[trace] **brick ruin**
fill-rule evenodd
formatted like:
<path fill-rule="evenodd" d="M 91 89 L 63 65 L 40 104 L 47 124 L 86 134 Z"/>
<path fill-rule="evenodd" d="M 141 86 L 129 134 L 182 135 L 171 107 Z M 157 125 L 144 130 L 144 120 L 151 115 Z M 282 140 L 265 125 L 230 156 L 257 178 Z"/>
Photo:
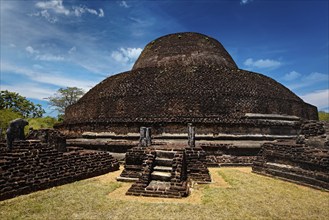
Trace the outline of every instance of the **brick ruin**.
<path fill-rule="evenodd" d="M 36 191 L 88 178 L 114 171 L 119 169 L 119 164 L 117 160 L 112 157 L 109 153 L 97 151 L 88 151 L 76 148 L 67 149 L 63 148 L 63 142 L 62 135 L 58 135 L 58 131 L 50 130 L 42 130 L 38 131 L 34 131 L 32 136 L 37 135 L 42 136 L 41 140 L 32 140 L 14 141 L 13 148 L 10 152 L 4 143 L 0 143 L 0 200 L 6 199 Z M 60 146 L 60 152 L 55 146 Z"/>
<path fill-rule="evenodd" d="M 129 71 L 108 77 L 93 88 L 75 104 L 69 107 L 65 113 L 64 123 L 55 127 L 68 137 L 67 144 L 90 149 L 104 150 L 123 154 L 139 144 L 139 127 L 151 127 L 154 145 L 172 145 L 184 147 L 187 136 L 186 127 L 191 122 L 196 129 L 196 147 L 200 147 L 206 152 L 207 164 L 212 166 L 227 165 L 250 165 L 265 142 L 281 139 L 293 139 L 297 136 L 302 120 L 318 120 L 316 107 L 306 103 L 287 88 L 269 77 L 261 74 L 239 69 L 232 58 L 220 42 L 206 35 L 188 32 L 167 35 L 159 38 L 147 44 L 131 71 Z"/>
<path fill-rule="evenodd" d="M 142 127 L 140 132 L 141 136 L 139 145 L 129 150 L 126 155 L 124 169 L 120 176 L 116 179 L 119 181 L 130 181 L 135 182 L 126 193 L 126 195 L 162 197 L 169 198 L 179 198 L 189 196 L 189 188 L 192 182 L 193 181 L 199 183 L 211 183 L 211 178 L 206 163 L 206 154 L 201 148 L 195 147 L 195 135 L 193 126 L 189 124 L 188 131 L 188 145 L 184 148 L 180 147 L 158 146 L 152 144 L 150 132 L 152 130 L 149 128 Z M 143 138 L 143 131 L 147 130 L 146 134 Z"/>
<path fill-rule="evenodd" d="M 32 131 L 27 141 L 15 142 L 14 150 L 10 152 L 2 148 L 0 153 L 1 189 L 0 193 L 1 199 L 97 175 L 118 169 L 118 162 L 110 154 L 120 155 L 125 161 L 125 167 L 118 180 L 135 182 L 126 195 L 135 195 L 180 198 L 188 195 L 191 182 L 207 183 L 212 181 L 206 166 L 253 165 L 254 172 L 278 176 L 327 189 L 328 179 L 328 148 L 315 146 L 326 146 L 327 140 L 323 142 L 321 126 L 314 122 L 310 124 L 302 124 L 308 120 L 318 120 L 317 108 L 305 102 L 283 85 L 264 75 L 240 69 L 220 42 L 206 35 L 188 32 L 167 35 L 150 42 L 145 48 L 131 70 L 108 77 L 93 88 L 76 103 L 66 109 L 64 122 L 56 126 L 54 130 Z M 149 129 L 141 132 L 140 127 Z"/>
<path fill-rule="evenodd" d="M 287 180 L 301 184 L 327 190 L 329 190 L 329 123 L 326 123 L 314 121 L 308 121 L 302 125 L 300 134 L 296 140 L 284 141 L 273 143 L 265 143 L 262 148 L 252 166 L 253 172 L 260 174 L 278 177 Z"/>

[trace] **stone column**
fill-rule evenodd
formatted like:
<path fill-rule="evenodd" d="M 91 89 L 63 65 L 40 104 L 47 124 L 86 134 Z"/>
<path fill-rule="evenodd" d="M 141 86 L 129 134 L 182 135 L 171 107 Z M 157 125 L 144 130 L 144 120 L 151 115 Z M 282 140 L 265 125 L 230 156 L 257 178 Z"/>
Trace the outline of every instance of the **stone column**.
<path fill-rule="evenodd" d="M 152 142 L 151 133 L 151 129 L 152 128 L 148 127 L 147 126 L 145 134 L 146 144 L 147 148 L 149 146 L 151 146 Z"/>
<path fill-rule="evenodd" d="M 190 148 L 194 148 L 195 146 L 195 127 L 191 125 L 193 124 L 191 123 L 189 123 L 188 126 L 188 145 Z"/>
<path fill-rule="evenodd" d="M 140 127 L 140 134 L 139 145 L 143 147 L 146 147 L 146 127 Z"/>

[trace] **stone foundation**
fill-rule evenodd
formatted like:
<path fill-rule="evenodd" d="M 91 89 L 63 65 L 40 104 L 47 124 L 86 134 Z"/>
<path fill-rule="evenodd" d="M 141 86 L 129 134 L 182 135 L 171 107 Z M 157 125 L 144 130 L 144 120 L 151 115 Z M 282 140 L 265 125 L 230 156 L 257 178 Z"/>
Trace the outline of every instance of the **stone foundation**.
<path fill-rule="evenodd" d="M 206 153 L 200 148 L 185 148 L 186 159 L 187 173 L 188 177 L 192 180 L 199 183 L 207 183 L 211 182 L 211 178 L 209 172 L 209 171 L 206 165 L 207 164 L 206 157 Z"/>
<path fill-rule="evenodd" d="M 235 146 L 232 144 L 201 144 L 201 148 L 203 149 L 206 154 L 206 162 L 208 167 L 217 166 L 250 166 L 256 158 L 256 156 L 259 152 L 260 151 L 260 147 L 255 146 L 249 147 L 241 147 Z"/>
<path fill-rule="evenodd" d="M 29 140 L 25 141 L 18 141 L 14 142 L 14 147 L 12 151 L 8 151 L 3 143 L 0 149 L 0 200 L 6 199 L 36 191 L 88 178 L 114 171 L 119 169 L 119 164 L 112 156 L 105 152 L 75 151 L 63 153 L 38 140 Z"/>
<path fill-rule="evenodd" d="M 127 152 L 125 162 L 125 169 L 117 179 L 119 181 L 133 181 L 135 182 L 126 194 L 128 195 L 143 196 L 165 197 L 168 198 L 179 198 L 187 196 L 189 193 L 189 182 L 194 181 L 200 183 L 207 183 L 211 182 L 210 175 L 206 165 L 206 153 L 200 148 L 194 147 L 196 148 L 168 148 L 168 146 L 154 146 L 150 147 L 135 147 Z"/>
<path fill-rule="evenodd" d="M 143 162 L 143 168 L 140 177 L 137 182 L 132 185 L 127 192 L 126 195 L 143 196 L 157 197 L 174 198 L 179 198 L 188 196 L 189 192 L 189 186 L 187 176 L 186 162 L 185 155 L 184 151 L 178 151 L 170 150 L 168 151 L 150 150 L 146 156 L 145 160 Z M 167 155 L 168 159 L 163 155 Z"/>
<path fill-rule="evenodd" d="M 279 143 L 270 143 L 264 144 L 252 167 L 253 172 L 266 175 L 278 177 L 287 180 L 301 184 L 323 189 L 329 190 L 329 149 L 317 148 L 301 144 L 296 144 L 293 142 L 283 142 Z"/>
<path fill-rule="evenodd" d="M 137 179 L 141 177 L 143 169 L 143 161 L 145 160 L 149 150 L 144 147 L 135 147 L 131 149 L 126 153 L 124 168 L 124 169 L 120 176 L 120 177 L 124 177 L 118 180 L 124 180 L 126 177 L 126 181 L 129 181 L 129 177 L 132 181 L 136 181 Z"/>
<path fill-rule="evenodd" d="M 100 122 L 96 124 L 88 124 L 80 123 L 78 127 L 71 127 L 64 129 L 64 124 L 58 128 L 71 138 L 67 140 L 68 146 L 79 146 L 85 149 L 104 150 L 116 153 L 122 153 L 129 152 L 133 147 L 138 145 L 140 137 L 140 127 L 150 127 L 152 130 L 152 145 L 171 146 L 182 149 L 186 147 L 188 138 L 187 129 L 188 122 L 192 122 L 195 129 L 195 146 L 203 149 L 206 153 L 207 166 L 220 166 L 224 165 L 229 166 L 235 165 L 244 166 L 250 166 L 256 157 L 263 143 L 274 141 L 280 139 L 292 139 L 296 138 L 300 130 L 301 122 L 299 118 L 295 116 L 264 114 L 245 114 L 243 118 L 238 119 L 202 118 L 173 118 L 164 123 L 158 121 L 150 123 L 150 121 L 130 123 L 126 122 Z M 160 118 L 153 118 L 154 121 Z"/>

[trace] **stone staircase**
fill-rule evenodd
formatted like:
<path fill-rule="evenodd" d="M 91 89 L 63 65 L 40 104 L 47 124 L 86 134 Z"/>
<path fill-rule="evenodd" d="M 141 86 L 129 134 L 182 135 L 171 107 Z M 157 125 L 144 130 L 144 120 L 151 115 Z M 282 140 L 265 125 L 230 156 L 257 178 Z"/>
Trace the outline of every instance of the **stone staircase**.
<path fill-rule="evenodd" d="M 170 182 L 172 175 L 171 176 L 172 169 L 173 159 L 175 155 L 176 151 L 170 151 L 156 150 L 155 165 L 153 168 L 153 172 L 151 174 L 151 180 L 149 184 L 146 188 L 146 190 L 151 190 L 155 188 L 157 188 L 160 190 L 166 190 L 169 186 L 170 188 Z"/>
<path fill-rule="evenodd" d="M 187 182 L 187 173 L 185 155 L 184 151 L 166 150 L 152 150 L 147 156 L 143 164 L 143 168 L 142 175 L 136 183 L 128 190 L 127 195 L 149 196 L 158 197 L 179 198 L 187 196 L 189 192 L 189 188 Z"/>

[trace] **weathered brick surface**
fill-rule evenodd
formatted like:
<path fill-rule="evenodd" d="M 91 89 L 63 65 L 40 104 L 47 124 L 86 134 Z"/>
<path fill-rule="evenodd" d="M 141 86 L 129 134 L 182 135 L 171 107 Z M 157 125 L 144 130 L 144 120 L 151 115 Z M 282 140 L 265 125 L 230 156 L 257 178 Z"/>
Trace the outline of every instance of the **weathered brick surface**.
<path fill-rule="evenodd" d="M 239 69 L 227 52 L 217 40 L 198 33 L 180 33 L 166 36 L 153 41 L 144 50 L 132 70 L 109 77 L 94 87 L 75 104 L 67 108 L 64 123 L 57 127 L 67 131 L 73 131 L 77 133 L 85 131 L 102 131 L 104 127 L 110 128 L 112 132 L 120 133 L 125 125 L 129 128 L 133 127 L 138 133 L 139 127 L 148 124 L 161 125 L 167 123 L 223 123 L 227 120 L 239 120 L 247 113 L 295 115 L 303 119 L 318 119 L 316 107 L 306 103 L 284 86 L 272 79 L 264 75 Z M 178 39 L 178 35 L 182 35 L 182 39 Z"/>
<path fill-rule="evenodd" d="M 302 144 L 296 144 L 293 142 L 282 142 L 280 143 L 268 143 L 264 144 L 256 160 L 253 164 L 253 172 L 279 177 L 299 183 L 329 190 L 329 149 L 321 148 L 316 148 Z"/>
<path fill-rule="evenodd" d="M 307 121 L 307 122 L 302 124 L 301 129 L 301 130 L 300 134 L 305 136 L 306 138 L 311 137 L 324 135 L 326 131 L 325 130 L 324 126 L 324 122 L 314 121 Z"/>
<path fill-rule="evenodd" d="M 40 129 L 36 130 L 32 130 L 27 136 L 26 139 L 29 140 L 39 140 L 43 143 L 47 144 L 48 146 L 58 150 L 58 151 L 62 152 L 66 152 L 66 138 L 60 131 L 52 129 Z"/>
<path fill-rule="evenodd" d="M 219 166 L 223 165 L 227 166 L 232 165 L 251 165 L 256 158 L 256 156 L 261 148 L 248 148 L 236 147 L 231 144 L 200 144 L 200 147 L 204 150 L 206 154 L 206 158 L 207 166 Z"/>
<path fill-rule="evenodd" d="M 28 140 L 14 142 L 14 147 L 12 151 L 8 151 L 5 147 L 0 148 L 0 200 L 2 200 L 39 190 L 48 188 L 99 175 L 119 169 L 119 164 L 112 156 L 105 152 L 96 152 L 78 151 L 63 153 L 39 141 Z"/>
<path fill-rule="evenodd" d="M 194 147 L 196 148 L 185 148 L 187 172 L 188 177 L 197 182 L 211 182 L 211 178 L 209 172 L 209 171 L 206 165 L 207 164 L 206 155 L 205 151 L 204 151 L 200 148 Z"/>
<path fill-rule="evenodd" d="M 148 187 L 152 179 L 151 176 L 152 171 L 155 164 L 156 152 L 155 150 L 150 150 L 143 162 L 143 169 L 140 177 L 138 181 L 132 185 L 126 193 L 126 195 L 143 196 L 157 197 L 172 198 L 179 198 L 188 196 L 189 192 L 189 187 L 187 179 L 187 173 L 185 155 L 185 151 L 177 151 L 174 156 L 172 164 L 172 168 L 170 181 L 170 185 L 167 187 L 156 186 L 154 187 Z"/>
<path fill-rule="evenodd" d="M 133 178 L 138 178 L 141 176 L 143 168 L 143 162 L 146 158 L 149 150 L 147 148 L 143 147 L 135 147 L 127 151 L 125 158 L 125 163 L 123 172 L 119 175 L 122 177 Z"/>

